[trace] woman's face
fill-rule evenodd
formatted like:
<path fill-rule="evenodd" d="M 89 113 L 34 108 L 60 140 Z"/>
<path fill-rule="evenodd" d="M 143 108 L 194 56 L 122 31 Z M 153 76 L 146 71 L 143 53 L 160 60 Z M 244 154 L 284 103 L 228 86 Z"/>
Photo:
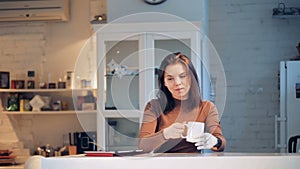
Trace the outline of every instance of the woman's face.
<path fill-rule="evenodd" d="M 180 100 L 184 100 L 188 99 L 188 94 L 190 89 L 191 83 L 191 79 L 186 69 L 182 64 L 178 63 L 177 64 L 169 65 L 166 67 L 164 77 L 164 84 L 168 89 L 171 93 L 174 98 Z"/>

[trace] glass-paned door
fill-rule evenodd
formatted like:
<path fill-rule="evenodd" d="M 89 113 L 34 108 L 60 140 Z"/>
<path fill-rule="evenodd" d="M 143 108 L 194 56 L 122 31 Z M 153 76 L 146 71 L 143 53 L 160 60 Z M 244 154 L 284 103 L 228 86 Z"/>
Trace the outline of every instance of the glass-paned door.
<path fill-rule="evenodd" d="M 198 63 L 201 58 L 200 57 L 201 54 L 196 52 L 199 51 L 200 46 L 199 44 L 195 44 L 197 36 L 197 34 L 196 33 L 184 32 L 169 32 L 165 34 L 161 34 L 149 33 L 147 37 L 149 40 L 147 41 L 152 41 L 151 45 L 146 47 L 150 48 L 154 48 L 153 56 L 154 54 L 154 67 L 154 78 L 153 91 L 157 91 L 154 95 L 152 92 L 152 97 L 155 98 L 156 94 L 159 89 L 158 84 L 158 79 L 157 70 L 158 70 L 163 59 L 168 55 L 172 53 L 180 52 L 184 54 L 188 57 L 194 62 L 195 62 L 194 65 L 198 71 L 198 76 L 200 72 L 201 74 L 201 65 L 196 64 Z"/>
<path fill-rule="evenodd" d="M 103 110 L 136 110 L 140 108 L 139 105 L 139 60 L 140 56 L 139 51 L 140 45 L 139 34 L 131 37 L 126 37 L 124 40 L 122 37 L 112 36 L 111 35 L 109 39 L 105 39 L 102 44 L 104 49 L 103 56 L 104 57 L 97 61 L 103 66 L 102 72 L 97 72 L 103 76 L 103 82 L 103 86 L 101 86 L 103 90 Z"/>
<path fill-rule="evenodd" d="M 115 33 L 111 34 L 102 34 L 98 36 L 98 58 L 98 91 L 99 101 L 97 134 L 102 137 L 98 137 L 98 143 L 103 150 L 129 150 L 137 148 L 137 136 L 139 131 L 140 95 L 140 79 L 143 75 L 140 75 L 140 60 L 141 56 L 140 49 L 144 45 L 142 42 L 143 36 L 139 34 L 121 33 Z"/>

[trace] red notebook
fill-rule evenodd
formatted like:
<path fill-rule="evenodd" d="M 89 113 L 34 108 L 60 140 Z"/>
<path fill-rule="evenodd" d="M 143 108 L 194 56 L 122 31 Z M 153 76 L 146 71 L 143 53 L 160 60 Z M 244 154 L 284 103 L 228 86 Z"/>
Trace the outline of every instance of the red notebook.
<path fill-rule="evenodd" d="M 85 151 L 86 156 L 89 157 L 111 157 L 115 155 L 115 152 L 111 151 L 107 152 L 108 151 Z"/>

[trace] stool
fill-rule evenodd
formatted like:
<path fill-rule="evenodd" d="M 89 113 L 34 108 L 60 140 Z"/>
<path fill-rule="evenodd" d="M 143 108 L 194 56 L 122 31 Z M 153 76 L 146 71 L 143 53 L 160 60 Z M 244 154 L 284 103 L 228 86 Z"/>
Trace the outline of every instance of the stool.
<path fill-rule="evenodd" d="M 297 140 L 300 139 L 300 135 L 295 135 L 297 136 L 293 136 L 289 138 L 288 145 L 288 153 L 296 153 L 297 147 Z"/>

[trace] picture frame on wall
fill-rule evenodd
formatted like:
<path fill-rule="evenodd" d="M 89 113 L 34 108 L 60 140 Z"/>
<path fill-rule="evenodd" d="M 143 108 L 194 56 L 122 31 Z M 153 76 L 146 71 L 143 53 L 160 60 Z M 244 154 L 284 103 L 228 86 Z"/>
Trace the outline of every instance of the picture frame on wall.
<path fill-rule="evenodd" d="M 8 72 L 0 71 L 0 88 L 3 89 L 9 89 L 10 85 L 10 82 L 9 84 L 10 80 L 10 73 Z"/>

